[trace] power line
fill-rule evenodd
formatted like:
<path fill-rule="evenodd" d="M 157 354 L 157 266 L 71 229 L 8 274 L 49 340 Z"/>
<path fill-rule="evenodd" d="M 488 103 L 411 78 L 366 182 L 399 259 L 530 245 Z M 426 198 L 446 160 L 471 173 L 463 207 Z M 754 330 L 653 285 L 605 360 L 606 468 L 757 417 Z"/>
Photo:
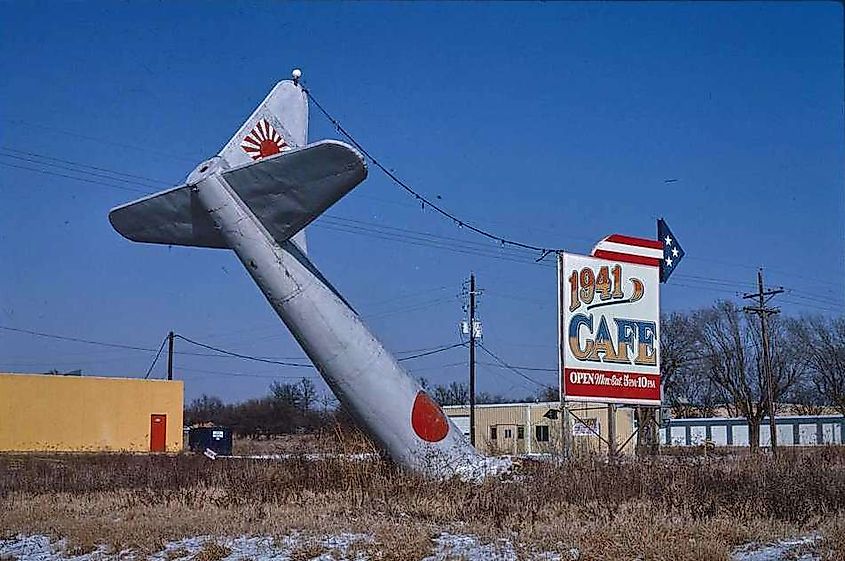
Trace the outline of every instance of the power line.
<path fill-rule="evenodd" d="M 391 310 L 372 314 L 363 314 L 362 317 L 371 320 L 395 315 L 397 314 L 411 312 L 425 309 L 429 309 L 434 306 L 434 305 L 452 301 L 453 297 L 442 297 L 440 298 L 419 302 Z"/>
<path fill-rule="evenodd" d="M 433 370 L 445 369 L 450 368 L 454 368 L 460 366 L 465 368 L 467 364 L 464 360 L 460 362 L 449 363 L 445 364 L 432 366 L 420 367 L 408 370 L 408 372 L 412 374 L 419 372 Z"/>
<path fill-rule="evenodd" d="M 190 158 L 184 155 L 180 156 L 168 151 L 162 151 L 129 144 L 116 142 L 113 138 L 107 139 L 81 134 L 80 133 L 46 125 L 26 121 L 19 119 L 14 119 L 4 118 L 3 120 L 16 126 L 35 127 L 65 135 L 86 140 L 100 143 L 112 147 L 121 147 L 146 152 L 170 159 L 195 163 L 202 160 L 202 158 Z"/>
<path fill-rule="evenodd" d="M 321 228 L 359 235 L 387 241 L 393 241 L 421 247 L 425 247 L 448 251 L 461 254 L 477 256 L 530 265 L 552 266 L 541 262 L 537 262 L 533 259 L 519 259 L 513 256 L 491 253 L 492 249 L 486 252 L 464 247 L 456 247 L 433 241 L 416 239 L 410 236 L 369 229 L 328 223 L 323 219 L 315 222 L 309 227 Z"/>
<path fill-rule="evenodd" d="M 277 379 L 294 379 L 298 380 L 303 378 L 316 379 L 321 379 L 321 377 L 315 373 L 307 373 L 296 376 L 290 376 L 271 374 L 250 373 L 223 371 L 180 367 L 178 372 L 194 372 L 204 374 L 237 377 L 254 378 Z"/>
<path fill-rule="evenodd" d="M 492 352 L 479 342 L 478 345 L 479 347 L 503 366 L 525 379 L 541 387 L 546 388 L 556 389 L 549 385 L 538 381 L 525 374 L 515 367 L 509 364 Z"/>
<path fill-rule="evenodd" d="M 222 358 L 229 357 L 285 366 L 314 368 L 311 364 L 294 363 L 238 353 L 198 342 L 178 334 L 173 335 L 191 344 L 215 351 L 216 354 L 191 352 L 187 351 L 178 351 L 173 354 L 212 358 Z M 1 330 L 58 340 L 92 345 L 113 348 L 124 349 L 145 352 L 161 352 L 161 349 L 157 350 L 153 348 L 74 337 L 60 335 L 0 325 Z M 400 362 L 440 353 L 464 345 L 462 343 L 439 346 L 424 352 L 396 359 Z M 397 351 L 398 354 L 409 351 Z"/>
<path fill-rule="evenodd" d="M 174 336 L 191 344 L 241 359 L 284 366 L 314 368 L 313 364 L 304 364 L 279 361 L 234 352 L 195 341 L 178 334 Z M 443 352 L 464 345 L 464 343 L 458 343 L 456 344 L 446 345 L 435 349 L 396 359 L 397 363 Z"/>
<path fill-rule="evenodd" d="M 111 343 L 73 337 L 51 334 L 6 326 L 0 326 L 0 329 L 7 331 L 20 333 L 47 338 L 67 341 L 107 347 L 124 349 L 147 352 L 155 352 L 156 349 L 116 343 Z"/>
<path fill-rule="evenodd" d="M 519 263 L 553 266 L 521 255 L 520 251 L 525 248 L 519 243 L 502 244 L 502 253 L 494 253 L 488 244 L 446 236 L 441 236 L 421 231 L 326 214 L 315 226 L 332 230 L 436 249 Z M 78 175 L 70 175 L 47 169 L 42 169 L 0 161 L 0 165 L 99 185 L 119 190 L 149 194 L 149 191 L 111 183 L 102 180 L 120 181 L 148 188 L 170 187 L 169 183 L 140 175 L 132 174 L 7 146 L 2 145 L 1 149 L 15 154 L 0 154 L 0 157 L 14 158 L 38 165 L 59 167 Z M 731 288 L 747 289 L 750 285 L 733 280 L 684 274 L 677 274 L 680 279 L 698 284 L 698 286 L 679 283 L 672 283 L 676 286 L 727 293 L 735 293 Z M 818 304 L 845 308 L 845 304 L 828 295 L 789 289 L 793 297 L 817 304 L 783 300 L 787 303 L 820 310 L 833 311 Z M 789 272 L 794 276 L 830 286 L 841 287 L 835 283 Z M 701 258 L 702 260 L 740 266 L 729 262 Z M 90 171 L 95 170 L 111 175 Z M 110 175 L 124 176 L 129 179 Z M 28 158 L 16 154 L 32 157 Z"/>
<path fill-rule="evenodd" d="M 18 155 L 0 152 L 0 157 L 8 158 L 40 165 L 54 167 L 62 170 L 86 174 L 94 177 L 136 185 L 150 189 L 158 188 L 158 185 L 149 185 L 148 182 L 143 182 L 128 178 L 114 176 L 118 173 L 101 173 L 94 171 L 78 168 L 83 167 L 88 167 L 97 170 L 105 169 L 81 164 L 68 165 L 56 162 L 70 162 L 68 161 L 55 158 L 40 156 L 41 159 Z M 26 152 L 16 151 L 17 152 L 27 154 Z M 55 160 L 53 161 L 44 161 L 46 160 Z"/>
<path fill-rule="evenodd" d="M 442 347 L 436 349 L 397 359 L 399 362 L 418 358 L 435 354 L 459 347 L 465 346 L 465 342 L 462 342 L 451 345 Z"/>
<path fill-rule="evenodd" d="M 392 172 L 384 166 L 345 129 L 314 97 L 308 89 L 303 87 L 303 91 L 319 110 L 335 127 L 341 133 L 368 159 L 396 184 L 402 188 L 410 194 L 425 207 L 427 205 L 443 216 L 451 220 L 460 227 L 465 227 L 469 230 L 490 239 L 498 242 L 503 246 L 507 245 L 533 251 L 542 252 L 541 259 L 556 250 L 519 242 L 496 235 L 472 225 L 443 209 L 405 183 Z"/>
<path fill-rule="evenodd" d="M 296 367 L 313 368 L 313 365 L 274 360 L 250 355 L 246 355 L 223 349 L 199 342 L 186 337 L 179 334 L 175 334 L 175 337 L 193 345 L 217 352 L 218 353 L 246 360 L 291 367 Z"/>
<path fill-rule="evenodd" d="M 72 165 L 72 166 L 88 168 L 99 171 L 105 172 L 112 175 L 124 176 L 129 178 L 138 179 L 148 183 L 155 184 L 152 186 L 164 185 L 168 185 L 168 182 L 134 174 L 131 174 L 110 169 L 64 159 L 29 151 L 21 150 L 6 146 L 0 146 L 0 149 L 11 152 L 32 156 L 37 158 L 59 162 Z"/>
<path fill-rule="evenodd" d="M 14 168 L 31 171 L 48 175 L 60 177 L 99 185 L 120 190 L 147 194 L 150 192 L 128 187 L 118 186 L 113 184 L 95 180 L 84 178 L 71 176 L 66 174 L 19 165 L 4 162 L 0 162 L 1 167 L 2 166 Z"/>
<path fill-rule="evenodd" d="M 425 232 L 324 214 L 320 221 L 312 226 L 386 240 L 483 257 L 534 265 L 536 261 L 532 258 L 521 257 L 522 253 L 511 253 L 515 248 L 503 247 L 498 254 L 486 244 L 437 235 Z M 70 175 L 52 170 L 37 168 L 4 162 L 0 162 L 1 165 L 84 182 L 124 191 L 149 194 L 151 186 L 141 183 L 133 182 L 149 189 L 143 190 L 103 181 L 104 177 L 113 181 L 132 181 L 120 178 L 111 177 L 88 170 L 62 167 L 77 175 Z M 132 174 L 126 174 L 105 168 L 53 157 L 29 151 L 6 148 L 6 149 L 48 160 L 54 160 L 81 167 L 88 167 L 110 173 L 130 176 L 158 185 L 151 188 L 165 188 L 170 185 L 154 179 Z M 0 156 L 22 159 L 38 165 L 57 166 L 53 163 L 23 158 L 14 155 L 0 154 Z M 538 263 L 551 268 L 552 264 Z"/>
<path fill-rule="evenodd" d="M 146 373 L 143 379 L 148 379 L 154 367 L 162 353 L 163 350 L 169 339 L 169 337 L 165 337 L 156 355 Z"/>
<path fill-rule="evenodd" d="M 515 368 L 519 370 L 529 371 L 544 372 L 550 372 L 557 373 L 559 370 L 555 368 L 531 367 L 511 365 L 512 366 L 501 366 L 503 365 L 487 362 L 479 362 L 479 363 L 487 366 L 491 366 L 497 368 L 509 368 L 507 367 Z"/>
<path fill-rule="evenodd" d="M 104 347 L 123 349 L 145 352 L 156 352 L 156 348 L 143 347 L 125 344 L 100 341 L 75 337 L 66 336 L 0 325 L 0 329 L 12 332 L 20 333 L 45 338 L 92 345 Z M 226 358 L 219 354 L 200 353 L 185 351 L 179 351 L 174 354 L 189 356 L 220 358 Z"/>
<path fill-rule="evenodd" d="M 426 238 L 430 238 L 439 241 L 454 242 L 488 251 L 491 249 L 489 243 L 471 241 L 449 236 L 445 236 L 433 234 L 427 232 L 365 221 L 334 215 L 327 215 L 333 222 L 346 223 L 358 226 L 373 227 Z M 515 248 L 505 247 L 506 251 L 514 252 L 513 255 L 525 256 L 523 250 Z"/>

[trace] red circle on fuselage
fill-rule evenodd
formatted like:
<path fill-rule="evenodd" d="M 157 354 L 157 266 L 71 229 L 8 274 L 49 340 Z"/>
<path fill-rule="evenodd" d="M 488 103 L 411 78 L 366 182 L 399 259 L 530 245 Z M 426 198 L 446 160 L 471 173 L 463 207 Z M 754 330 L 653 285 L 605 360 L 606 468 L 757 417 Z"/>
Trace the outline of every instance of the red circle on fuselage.
<path fill-rule="evenodd" d="M 411 414 L 411 424 L 416 434 L 422 439 L 429 442 L 437 442 L 445 438 L 449 430 L 449 425 L 445 415 L 437 404 L 425 392 L 419 391 L 414 402 Z"/>

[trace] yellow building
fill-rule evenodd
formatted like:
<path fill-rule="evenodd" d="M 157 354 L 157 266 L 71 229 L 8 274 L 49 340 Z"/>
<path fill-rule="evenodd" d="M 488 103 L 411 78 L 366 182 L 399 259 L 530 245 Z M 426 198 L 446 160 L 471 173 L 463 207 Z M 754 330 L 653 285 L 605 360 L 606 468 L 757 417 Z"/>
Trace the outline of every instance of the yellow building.
<path fill-rule="evenodd" d="M 562 428 L 560 414 L 555 420 L 544 416 L 551 410 L 559 410 L 560 402 L 541 402 L 537 403 L 487 404 L 476 405 L 476 447 L 486 454 L 511 454 L 558 453 L 562 450 L 561 441 Z M 571 429 L 574 453 L 607 453 L 607 444 L 595 432 L 608 439 L 608 410 L 606 405 L 600 404 L 572 403 L 568 404 L 570 411 L 581 421 L 571 418 Z M 636 437 L 630 438 L 634 429 L 634 416 L 632 408 L 618 407 L 615 415 L 617 448 L 624 453 L 634 453 Z M 444 411 L 468 437 L 469 433 L 469 406 L 443 406 Z"/>
<path fill-rule="evenodd" d="M 122 452 L 177 452 L 182 449 L 183 401 L 183 383 L 178 381 L 30 374 L 0 374 L 0 451 L 46 451 L 79 452 L 97 451 Z"/>

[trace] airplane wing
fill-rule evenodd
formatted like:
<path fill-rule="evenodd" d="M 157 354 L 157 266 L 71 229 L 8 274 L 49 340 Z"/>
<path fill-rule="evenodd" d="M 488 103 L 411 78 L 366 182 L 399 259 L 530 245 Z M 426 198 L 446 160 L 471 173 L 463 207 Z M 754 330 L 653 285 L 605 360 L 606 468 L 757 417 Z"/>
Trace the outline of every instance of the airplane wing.
<path fill-rule="evenodd" d="M 291 238 L 361 182 L 367 175 L 366 165 L 361 155 L 350 146 L 341 142 L 328 140 L 291 150 L 222 172 L 224 179 L 279 243 Z M 207 214 L 196 201 L 189 185 L 183 185 L 115 208 L 109 214 L 109 221 L 119 233 L 132 241 L 162 244 L 216 248 L 228 248 L 217 232 Z"/>

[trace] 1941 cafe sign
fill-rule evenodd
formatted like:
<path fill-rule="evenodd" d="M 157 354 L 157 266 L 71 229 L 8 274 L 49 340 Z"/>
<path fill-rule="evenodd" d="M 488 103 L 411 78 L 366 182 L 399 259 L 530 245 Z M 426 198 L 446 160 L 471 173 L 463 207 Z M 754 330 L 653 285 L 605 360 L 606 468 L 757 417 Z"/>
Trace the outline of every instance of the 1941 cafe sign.
<path fill-rule="evenodd" d="M 562 390 L 567 400 L 660 405 L 659 343 L 660 339 L 659 306 L 660 265 L 663 256 L 663 242 L 615 235 L 602 240 L 593 251 L 593 257 L 564 253 L 559 258 L 561 321 Z"/>

